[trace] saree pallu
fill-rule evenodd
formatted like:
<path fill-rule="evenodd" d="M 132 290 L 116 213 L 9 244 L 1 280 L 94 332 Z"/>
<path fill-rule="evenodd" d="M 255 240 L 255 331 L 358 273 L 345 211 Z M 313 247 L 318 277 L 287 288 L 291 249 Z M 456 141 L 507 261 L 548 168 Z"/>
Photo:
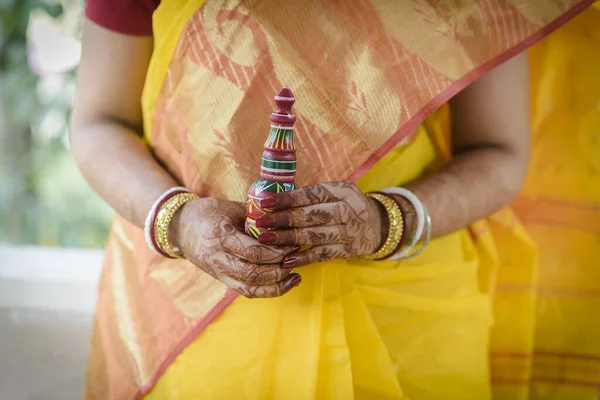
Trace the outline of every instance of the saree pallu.
<path fill-rule="evenodd" d="M 161 259 L 146 249 L 142 231 L 117 216 L 108 243 L 91 346 L 85 397 L 89 399 L 193 399 L 197 398 L 284 399 L 338 398 L 457 399 L 596 398 L 599 384 L 600 324 L 592 317 L 600 272 L 593 267 L 598 255 L 600 194 L 597 188 L 599 105 L 598 54 L 599 16 L 592 8 L 532 50 L 533 135 L 534 147 L 532 167 L 525 189 L 514 205 L 462 230 L 433 241 L 423 254 L 408 262 L 334 261 L 302 268 L 303 283 L 281 299 L 243 299 L 186 261 Z M 155 49 L 147 77 L 143 103 L 146 140 L 162 164 L 184 185 L 200 195 L 243 201 L 247 189 L 256 176 L 274 94 L 283 84 L 293 88 L 296 98 L 299 185 L 350 178 L 365 192 L 405 183 L 439 167 L 450 158 L 447 107 L 427 116 L 477 77 L 543 37 L 585 8 L 589 1 L 489 1 L 434 4 L 420 1 L 271 1 L 165 0 L 154 15 Z M 572 61 L 584 54 L 587 64 Z M 564 86 L 564 77 L 571 76 L 571 85 Z"/>

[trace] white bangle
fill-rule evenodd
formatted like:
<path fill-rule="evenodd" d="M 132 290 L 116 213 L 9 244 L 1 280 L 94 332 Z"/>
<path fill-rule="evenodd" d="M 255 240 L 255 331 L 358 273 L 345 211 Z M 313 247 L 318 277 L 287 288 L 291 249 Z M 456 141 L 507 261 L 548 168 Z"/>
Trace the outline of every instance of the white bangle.
<path fill-rule="evenodd" d="M 155 246 L 151 237 L 151 227 L 155 219 L 156 215 L 159 210 L 157 210 L 158 206 L 162 201 L 173 193 L 180 191 L 188 193 L 191 193 L 191 191 L 184 187 L 174 187 L 161 194 L 153 204 L 150 209 L 145 220 L 144 227 L 144 234 L 147 245 L 153 252 L 159 255 L 162 255 L 160 251 Z"/>
<path fill-rule="evenodd" d="M 406 255 L 401 260 L 405 260 L 413 258 L 422 253 L 422 252 L 429 243 L 431 238 L 431 229 L 432 231 L 431 222 L 431 218 L 425 207 L 423 206 L 425 210 L 425 220 L 426 224 L 425 229 L 426 229 L 425 238 L 424 240 L 419 247 L 412 254 Z"/>
<path fill-rule="evenodd" d="M 421 238 L 426 220 L 426 212 L 424 206 L 417 196 L 407 189 L 399 187 L 391 187 L 381 190 L 381 192 L 389 194 L 395 194 L 401 196 L 410 202 L 414 209 L 417 215 L 417 228 L 414 236 L 405 248 L 388 258 L 391 260 L 399 260 L 406 256 L 415 246 Z"/>

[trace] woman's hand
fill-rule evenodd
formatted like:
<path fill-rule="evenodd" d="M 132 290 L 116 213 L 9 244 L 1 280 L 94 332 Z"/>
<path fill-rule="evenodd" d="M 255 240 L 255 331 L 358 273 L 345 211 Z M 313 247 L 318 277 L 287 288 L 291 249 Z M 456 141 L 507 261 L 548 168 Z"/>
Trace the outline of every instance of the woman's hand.
<path fill-rule="evenodd" d="M 284 266 L 290 268 L 297 267 L 338 258 L 357 258 L 372 254 L 381 246 L 387 234 L 387 216 L 384 209 L 376 201 L 364 195 L 353 182 L 333 182 L 310 186 L 288 192 L 278 193 L 261 201 L 261 207 L 275 210 L 257 219 L 256 226 L 273 229 L 258 236 L 259 243 L 274 245 L 314 245 L 311 249 L 286 257 Z"/>
<path fill-rule="evenodd" d="M 189 202 L 182 207 L 171 222 L 170 236 L 173 244 L 180 248 L 187 259 L 201 269 L 230 288 L 249 298 L 277 297 L 283 295 L 300 283 L 301 276 L 281 267 L 284 257 L 300 249 L 293 247 L 273 247 L 261 244 L 243 233 L 243 226 L 245 218 L 244 204 L 208 198 L 204 198 Z"/>

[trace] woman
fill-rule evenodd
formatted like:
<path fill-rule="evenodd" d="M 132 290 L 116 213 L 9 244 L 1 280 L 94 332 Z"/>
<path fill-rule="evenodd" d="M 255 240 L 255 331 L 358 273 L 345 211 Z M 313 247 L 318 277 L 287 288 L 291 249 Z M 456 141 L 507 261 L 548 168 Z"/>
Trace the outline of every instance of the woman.
<path fill-rule="evenodd" d="M 509 204 L 524 183 L 530 149 L 528 56 L 516 55 L 586 7 L 585 1 L 566 6 L 527 3 L 439 8 L 405 2 L 240 2 L 164 0 L 152 16 L 152 2 L 89 2 L 83 36 L 83 50 L 72 127 L 72 147 L 81 170 L 94 189 L 118 212 L 109 240 L 92 343 L 85 397 L 102 399 L 253 398 L 351 398 L 486 399 L 492 395 L 487 357 L 491 352 L 494 393 L 498 398 L 527 398 L 572 390 L 569 381 L 537 384 L 531 363 L 537 278 L 535 245 L 508 208 L 483 221 L 479 220 Z M 299 190 L 273 196 L 273 218 L 263 218 L 262 226 L 274 229 L 256 241 L 241 232 L 246 191 L 256 176 L 274 94 L 285 83 L 296 93 Z M 388 239 L 388 209 L 366 193 L 402 186 L 409 189 L 429 211 L 432 241 L 422 254 L 409 261 L 369 261 Z M 185 260 L 164 258 L 147 249 L 142 228 L 157 199 L 176 186 L 184 186 L 200 197 L 178 207 L 169 224 L 168 242 L 182 251 Z M 342 209 L 359 219 L 340 218 L 332 226 L 309 216 L 312 211 L 331 216 Z M 448 136 L 446 108 L 422 119 L 450 98 L 452 136 Z M 503 283 L 528 288 L 505 296 Z M 404 218 L 407 232 L 416 232 L 417 218 Z M 492 294 L 497 291 L 493 304 L 496 321 L 490 338 Z M 519 203 L 525 215 L 535 211 L 527 201 Z M 317 234 L 331 234 L 326 244 Z M 314 247 L 297 252 L 299 244 Z M 595 26 L 596 14 L 585 25 Z"/>

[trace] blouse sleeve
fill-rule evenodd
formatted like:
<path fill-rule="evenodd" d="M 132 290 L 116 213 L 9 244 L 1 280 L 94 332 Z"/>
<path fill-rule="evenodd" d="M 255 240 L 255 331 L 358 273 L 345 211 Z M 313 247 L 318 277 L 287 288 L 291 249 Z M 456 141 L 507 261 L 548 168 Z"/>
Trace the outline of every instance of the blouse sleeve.
<path fill-rule="evenodd" d="M 86 9 L 86 15 L 88 19 L 101 26 L 112 31 L 124 34 L 141 36 L 148 35 L 152 35 L 152 14 L 159 4 L 159 0 L 87 0 Z"/>

